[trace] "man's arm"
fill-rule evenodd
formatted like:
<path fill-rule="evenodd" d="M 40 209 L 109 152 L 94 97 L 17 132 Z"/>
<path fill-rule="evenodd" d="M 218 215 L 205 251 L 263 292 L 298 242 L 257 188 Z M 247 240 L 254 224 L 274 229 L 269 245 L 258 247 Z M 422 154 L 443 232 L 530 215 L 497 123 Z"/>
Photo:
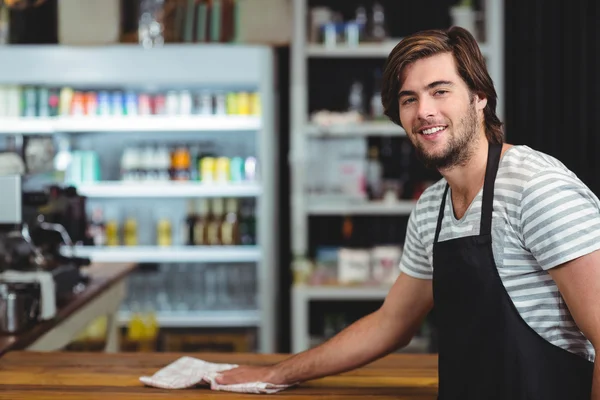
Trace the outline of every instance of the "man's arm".
<path fill-rule="evenodd" d="M 246 366 L 222 373 L 217 383 L 226 384 L 260 381 L 276 384 L 292 384 L 331 375 L 337 374 L 357 368 L 375 360 L 399 348 L 407 345 L 433 306 L 432 280 L 418 279 L 402 273 L 395 282 L 381 307 L 376 311 L 360 319 L 326 342 L 319 346 L 293 356 L 273 366 L 267 367 L 254 367 Z"/>
<path fill-rule="evenodd" d="M 582 332 L 593 345 L 597 356 L 594 368 L 592 395 L 592 400 L 600 400 L 600 361 L 597 357 L 600 353 L 600 309 L 598 305 L 600 301 L 600 249 L 584 256 L 580 257 L 549 270 L 550 274 L 556 283 L 577 325 Z"/>

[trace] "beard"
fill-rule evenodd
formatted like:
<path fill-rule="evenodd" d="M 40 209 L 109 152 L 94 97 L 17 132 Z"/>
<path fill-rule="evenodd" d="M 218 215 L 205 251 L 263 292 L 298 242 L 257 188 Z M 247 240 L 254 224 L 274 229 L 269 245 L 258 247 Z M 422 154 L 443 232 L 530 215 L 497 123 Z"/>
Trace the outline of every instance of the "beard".
<path fill-rule="evenodd" d="M 447 145 L 442 154 L 428 154 L 424 148 L 423 144 L 417 140 L 415 142 L 416 155 L 427 168 L 436 169 L 448 169 L 453 167 L 465 165 L 472 155 L 474 146 L 478 140 L 477 127 L 477 113 L 475 103 L 471 102 L 465 116 L 461 119 L 457 128 L 447 140 Z"/>

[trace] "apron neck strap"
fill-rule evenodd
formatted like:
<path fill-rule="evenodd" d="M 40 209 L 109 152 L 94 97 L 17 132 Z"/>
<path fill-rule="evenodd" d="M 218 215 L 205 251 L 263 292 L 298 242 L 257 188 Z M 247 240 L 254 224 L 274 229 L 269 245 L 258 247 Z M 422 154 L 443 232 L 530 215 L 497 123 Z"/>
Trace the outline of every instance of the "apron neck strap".
<path fill-rule="evenodd" d="M 501 156 L 502 144 L 495 144 L 489 143 L 488 148 L 488 154 L 483 191 L 481 220 L 480 231 L 480 235 L 487 235 L 491 234 L 491 227 L 493 206 L 494 188 L 495 181 Z M 447 183 L 446 186 L 439 211 L 435 235 L 434 240 L 434 244 L 438 242 L 439 235 L 441 230 L 447 196 L 449 190 L 449 186 Z"/>

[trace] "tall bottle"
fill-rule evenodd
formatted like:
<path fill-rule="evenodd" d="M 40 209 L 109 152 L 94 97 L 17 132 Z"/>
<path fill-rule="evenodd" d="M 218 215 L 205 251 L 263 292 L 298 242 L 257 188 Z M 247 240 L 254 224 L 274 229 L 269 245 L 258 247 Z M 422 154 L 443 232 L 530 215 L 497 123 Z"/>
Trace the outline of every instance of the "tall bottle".
<path fill-rule="evenodd" d="M 184 238 L 184 243 L 187 245 L 195 245 L 195 226 L 197 221 L 197 217 L 196 212 L 194 200 L 188 200 L 187 205 L 187 214 L 186 219 L 184 225 L 184 230 L 183 234 Z"/>
<path fill-rule="evenodd" d="M 235 245 L 239 244 L 239 232 L 238 209 L 238 202 L 236 198 L 231 198 L 226 200 L 226 213 L 223 222 L 221 226 L 221 241 L 223 245 Z"/>
<path fill-rule="evenodd" d="M 383 170 L 381 162 L 379 160 L 378 150 L 376 146 L 372 146 L 369 150 L 367 164 L 366 176 L 367 192 L 370 200 L 376 200 L 381 199 L 383 190 Z"/>
<path fill-rule="evenodd" d="M 223 199 L 216 198 L 212 200 L 212 213 L 207 229 L 207 237 L 209 245 L 221 245 L 221 226 L 223 222 L 223 216 L 224 212 Z"/>
<path fill-rule="evenodd" d="M 243 200 L 241 204 L 239 216 L 239 227 L 240 245 L 256 245 L 256 230 L 255 211 L 255 207 L 254 203 L 250 200 Z"/>
<path fill-rule="evenodd" d="M 208 227 L 210 220 L 210 204 L 208 199 L 204 198 L 197 201 L 197 216 L 194 229 L 194 244 L 200 246 L 204 246 L 209 244 L 208 237 Z"/>

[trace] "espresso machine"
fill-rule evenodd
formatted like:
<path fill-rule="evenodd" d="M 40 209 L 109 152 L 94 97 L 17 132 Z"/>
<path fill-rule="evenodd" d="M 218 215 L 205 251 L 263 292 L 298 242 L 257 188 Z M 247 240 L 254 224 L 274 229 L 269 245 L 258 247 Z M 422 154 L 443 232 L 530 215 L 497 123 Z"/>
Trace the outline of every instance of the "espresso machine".
<path fill-rule="evenodd" d="M 90 263 L 89 259 L 67 256 L 63 250 L 73 246 L 72 238 L 65 226 L 57 221 L 63 222 L 76 234 L 85 235 L 85 205 L 72 188 L 65 190 L 55 187 L 45 191 L 31 192 L 22 192 L 22 178 L 19 174 L 9 176 L 0 176 L 0 189 L 2 193 L 0 197 L 0 333 L 11 334 L 26 329 L 40 320 L 50 319 L 55 316 L 57 307 L 71 298 L 74 293 L 85 287 L 86 278 L 79 268 Z M 82 226 L 69 226 L 73 220 Z M 74 213 L 73 218 L 69 218 L 69 213 Z"/>

